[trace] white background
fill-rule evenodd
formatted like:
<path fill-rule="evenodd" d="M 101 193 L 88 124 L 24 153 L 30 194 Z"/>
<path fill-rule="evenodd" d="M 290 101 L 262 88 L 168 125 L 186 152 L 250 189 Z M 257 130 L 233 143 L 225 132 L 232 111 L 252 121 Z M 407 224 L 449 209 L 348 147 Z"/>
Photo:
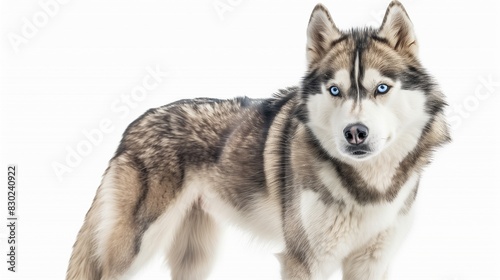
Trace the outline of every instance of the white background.
<path fill-rule="evenodd" d="M 6 226 L 0 226 L 0 279 L 63 279 L 73 243 L 109 160 L 113 154 L 127 125 L 146 110 L 183 98 L 206 97 L 228 98 L 236 96 L 267 97 L 281 88 L 298 84 L 305 70 L 305 32 L 310 13 L 317 1 L 248 1 L 244 0 L 164 1 L 71 1 L 51 7 L 52 15 L 44 17 L 44 10 L 38 1 L 1 1 L 0 24 L 0 91 L 1 142 L 0 151 L 1 182 L 5 186 L 7 164 L 16 163 L 19 169 L 18 203 L 19 229 L 18 273 L 6 272 Z M 417 218 L 414 227 L 392 266 L 391 279 L 500 279 L 500 131 L 500 78 L 498 67 L 500 9 L 494 0 L 456 1 L 407 1 L 403 2 L 414 24 L 420 44 L 422 62 L 438 80 L 449 101 L 454 141 L 436 154 L 435 160 L 425 173 L 419 190 Z M 269 249 L 251 242 L 245 235 L 231 229 L 226 235 L 211 279 L 279 279 L 279 266 Z M 324 2 L 340 29 L 367 24 L 378 26 L 389 1 L 336 0 Z M 155 89 L 147 91 L 143 98 L 128 106 L 123 102 L 148 74 L 147 67 L 168 72 Z M 66 161 L 70 151 L 89 143 L 83 132 L 95 131 L 103 120 L 108 121 L 113 130 L 104 133 L 71 168 Z M 137 279 L 170 279 L 157 258 Z M 0 192 L 1 220 L 6 217 L 6 187 Z M 57 163 L 72 169 L 58 177 L 53 168 Z M 219 14 L 214 7 L 218 5 L 232 8 Z M 27 22 L 38 24 L 25 35 Z M 11 42 L 17 37 L 19 45 Z"/>

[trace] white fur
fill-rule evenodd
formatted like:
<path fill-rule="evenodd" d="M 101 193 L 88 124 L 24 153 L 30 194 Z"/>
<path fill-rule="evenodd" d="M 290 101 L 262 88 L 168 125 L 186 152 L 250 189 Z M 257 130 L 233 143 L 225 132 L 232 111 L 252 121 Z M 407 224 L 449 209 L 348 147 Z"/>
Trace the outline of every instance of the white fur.
<path fill-rule="evenodd" d="M 359 103 L 360 99 L 359 81 L 359 51 L 357 51 L 356 54 L 355 63 L 354 68 L 355 66 L 354 79 L 356 83 L 357 97 L 357 104 L 361 104 Z"/>
<path fill-rule="evenodd" d="M 112 164 L 103 179 L 99 191 L 99 205 L 97 205 L 99 211 L 98 213 L 99 217 L 98 219 L 99 223 L 95 230 L 95 241 L 97 244 L 95 255 L 101 263 L 106 255 L 106 250 L 114 228 L 115 222 L 119 214 L 116 211 L 115 190 L 116 186 L 114 178 L 116 175 L 115 168 Z"/>
<path fill-rule="evenodd" d="M 398 214 L 417 182 L 418 177 L 415 173 L 401 189 L 397 196 L 392 202 L 361 206 L 353 200 L 336 175 L 326 164 L 321 170 L 321 180 L 329 189 L 334 197 L 343 199 L 346 204 L 342 207 L 335 203 L 330 206 L 325 205 L 320 199 L 318 193 L 308 190 L 304 190 L 301 195 L 301 218 L 312 248 L 316 249 L 315 253 L 320 259 L 319 266 L 311 270 L 318 271 L 318 278 L 326 278 L 335 270 L 339 268 L 341 260 L 354 250 L 358 249 L 360 245 L 367 243 L 370 239 L 376 237 L 379 233 L 394 227 L 399 227 L 398 222 L 399 218 Z M 396 244 L 389 246 L 388 250 L 393 247 L 397 248 Z M 382 257 L 389 259 L 391 254 Z"/>
<path fill-rule="evenodd" d="M 356 267 L 354 270 L 354 275 L 356 279 L 364 279 L 371 280 L 388 279 L 389 265 L 404 239 L 409 231 L 414 219 L 414 211 L 410 209 L 410 212 L 405 215 L 401 215 L 397 216 L 392 226 L 388 228 L 384 236 L 385 238 L 383 246 L 379 246 L 372 256 L 374 257 L 361 257 L 356 259 L 354 265 Z"/>
<path fill-rule="evenodd" d="M 255 238 L 278 250 L 284 247 L 284 242 L 281 217 L 281 206 L 268 197 L 256 198 L 256 204 L 252 205 L 251 209 L 245 212 L 239 211 L 221 198 L 208 182 L 206 182 L 202 197 L 203 203 L 203 209 L 212 216 L 219 222 L 223 224 L 233 224 L 251 232 Z"/>
<path fill-rule="evenodd" d="M 192 207 L 193 203 L 200 197 L 200 188 L 204 186 L 197 181 L 190 181 L 175 200 L 154 223 L 153 222 L 143 235 L 139 253 L 134 260 L 128 271 L 124 274 L 123 279 L 129 279 L 135 275 L 150 259 L 160 251 L 163 252 L 168 252 L 170 246 L 174 240 L 174 237 L 180 224 L 188 210 Z"/>

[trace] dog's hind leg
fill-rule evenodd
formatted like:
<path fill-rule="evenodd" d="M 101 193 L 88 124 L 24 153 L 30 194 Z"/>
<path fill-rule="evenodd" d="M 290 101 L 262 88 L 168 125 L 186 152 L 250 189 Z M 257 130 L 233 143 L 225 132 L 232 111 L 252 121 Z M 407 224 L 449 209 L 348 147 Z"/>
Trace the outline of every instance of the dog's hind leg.
<path fill-rule="evenodd" d="M 100 186 L 76 242 L 68 270 L 67 279 L 106 279 L 126 279 L 134 274 L 157 252 L 171 244 L 175 233 L 183 217 L 188 209 L 198 197 L 195 188 L 187 189 L 183 188 L 183 180 L 176 170 L 157 170 L 145 167 L 140 158 L 124 155 L 112 160 Z"/>
<path fill-rule="evenodd" d="M 167 253 L 167 260 L 171 270 L 172 279 L 177 280 L 200 280 L 208 278 L 210 272 L 215 258 L 216 249 L 219 237 L 219 226 L 215 220 L 206 212 L 201 207 L 202 202 L 199 200 L 193 204 L 191 209 L 189 210 L 175 236 L 174 242 Z"/>

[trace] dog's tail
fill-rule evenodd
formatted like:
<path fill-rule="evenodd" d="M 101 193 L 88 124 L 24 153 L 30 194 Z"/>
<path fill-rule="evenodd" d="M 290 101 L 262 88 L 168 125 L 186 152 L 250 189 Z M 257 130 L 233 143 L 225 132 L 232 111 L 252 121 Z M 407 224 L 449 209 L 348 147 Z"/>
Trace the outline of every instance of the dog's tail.
<path fill-rule="evenodd" d="M 94 239 L 95 231 L 91 218 L 93 210 L 93 206 L 86 215 L 85 222 L 78 234 L 77 239 L 73 247 L 73 251 L 70 260 L 66 276 L 66 280 L 88 280 L 101 279 L 102 269 L 95 252 L 96 248 L 96 243 Z"/>

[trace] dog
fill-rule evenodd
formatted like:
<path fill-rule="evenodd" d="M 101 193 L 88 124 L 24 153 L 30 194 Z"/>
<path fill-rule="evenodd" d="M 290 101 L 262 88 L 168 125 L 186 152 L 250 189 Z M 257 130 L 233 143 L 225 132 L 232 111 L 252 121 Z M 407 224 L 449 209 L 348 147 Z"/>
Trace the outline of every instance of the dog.
<path fill-rule="evenodd" d="M 106 171 L 73 248 L 66 279 L 122 279 L 133 275 L 154 254 L 161 250 L 170 268 L 172 279 L 206 279 L 211 271 L 221 229 L 227 223 L 238 225 L 258 237 L 279 244 L 283 250 L 278 255 L 283 279 L 326 279 L 336 270 L 342 269 L 343 279 L 386 279 L 390 262 L 411 224 L 413 208 L 423 168 L 428 165 L 435 149 L 450 141 L 448 126 L 444 115 L 445 99 L 437 84 L 419 62 L 417 41 L 411 21 L 401 3 L 394 1 L 388 7 L 380 28 L 360 28 L 340 32 L 324 5 L 319 4 L 313 9 L 307 29 L 307 71 L 299 85 L 281 90 L 268 100 L 243 97 L 226 100 L 203 98 L 184 100 L 149 110 L 129 125 Z"/>

